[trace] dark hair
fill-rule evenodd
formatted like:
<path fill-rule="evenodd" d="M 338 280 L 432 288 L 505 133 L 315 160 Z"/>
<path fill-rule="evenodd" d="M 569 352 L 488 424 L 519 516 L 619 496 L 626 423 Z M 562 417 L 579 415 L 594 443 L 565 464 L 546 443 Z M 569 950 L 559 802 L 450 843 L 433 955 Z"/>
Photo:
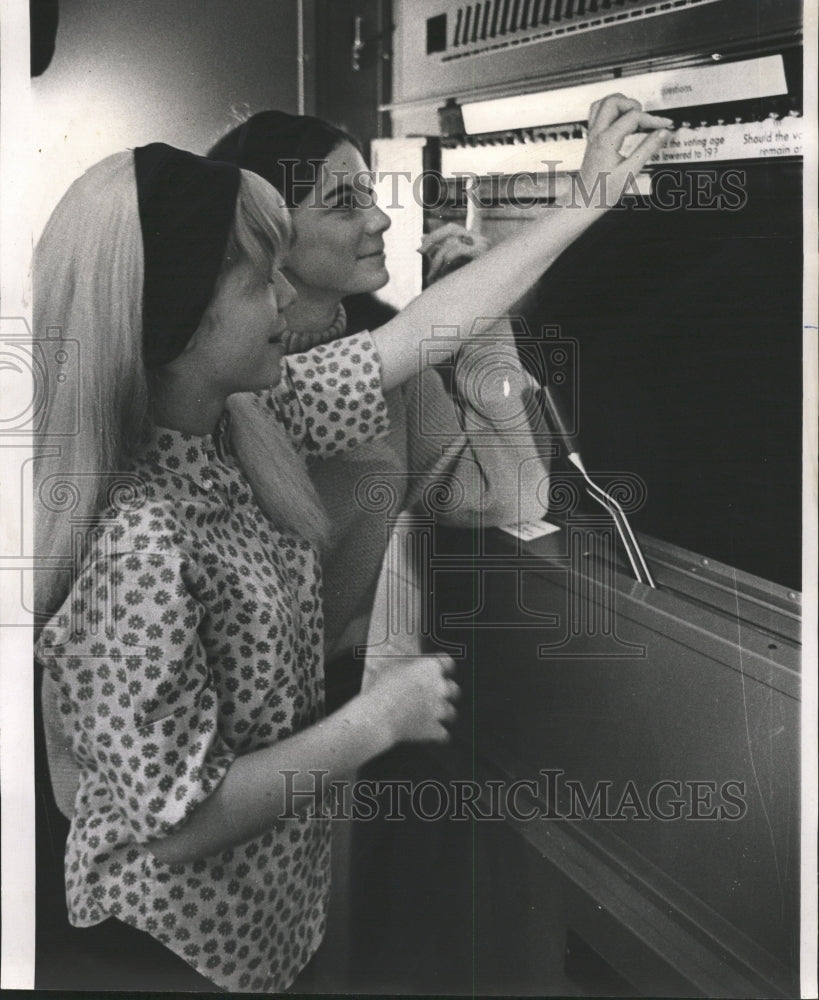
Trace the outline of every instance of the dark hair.
<path fill-rule="evenodd" d="M 348 142 L 364 155 L 361 145 L 355 138 L 342 129 L 316 117 L 292 115 L 283 111 L 269 110 L 257 113 L 222 137 L 208 152 L 208 158 L 231 163 L 260 175 L 280 191 L 288 207 L 293 208 L 308 195 L 319 178 L 320 164 L 341 143 Z"/>

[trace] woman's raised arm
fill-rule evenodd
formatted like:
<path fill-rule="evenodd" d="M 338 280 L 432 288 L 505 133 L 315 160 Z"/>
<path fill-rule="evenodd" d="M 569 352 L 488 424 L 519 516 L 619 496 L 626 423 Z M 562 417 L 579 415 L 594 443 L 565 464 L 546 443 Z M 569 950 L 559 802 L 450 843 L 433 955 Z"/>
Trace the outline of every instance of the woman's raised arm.
<path fill-rule="evenodd" d="M 478 259 L 435 283 L 372 335 L 381 357 L 384 389 L 390 389 L 418 372 L 423 362 L 419 357 L 419 346 L 429 337 L 434 326 L 457 328 L 461 341 L 468 336 L 475 319 L 502 316 L 576 238 L 619 199 L 628 183 L 667 140 L 669 120 L 643 112 L 639 103 L 616 93 L 595 104 L 590 109 L 588 141 L 576 188 L 577 197 L 568 203 L 545 210 L 542 219 L 494 247 Z M 626 137 L 641 129 L 649 133 L 627 158 L 618 153 Z"/>

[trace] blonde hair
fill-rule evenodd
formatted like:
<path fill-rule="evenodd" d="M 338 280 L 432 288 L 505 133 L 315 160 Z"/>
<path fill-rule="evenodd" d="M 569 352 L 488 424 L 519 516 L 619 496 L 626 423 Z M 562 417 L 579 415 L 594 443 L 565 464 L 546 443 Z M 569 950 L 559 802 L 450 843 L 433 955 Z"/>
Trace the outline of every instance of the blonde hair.
<path fill-rule="evenodd" d="M 73 360 L 72 385 L 59 385 L 49 371 L 42 432 L 47 442 L 54 440 L 60 453 L 35 461 L 35 548 L 43 569 L 35 575 L 35 602 L 38 613 L 53 614 L 70 588 L 74 562 L 80 559 L 112 474 L 123 468 L 129 455 L 146 438 L 150 428 L 148 388 L 142 362 L 140 329 L 143 257 L 132 154 L 126 152 L 107 157 L 74 182 L 51 215 L 35 251 L 33 274 L 34 339 L 43 341 L 49 356 L 58 333 Z"/>
<path fill-rule="evenodd" d="M 135 452 L 147 441 L 152 427 L 149 382 L 142 359 L 143 250 L 132 152 L 107 157 L 73 183 L 54 211 L 36 247 L 34 261 L 34 338 L 54 353 L 60 335 L 75 361 L 70 386 L 57 383 L 55 373 L 49 372 L 44 413 L 38 437 L 59 451 L 35 462 L 35 547 L 41 569 L 36 575 L 35 602 L 37 612 L 49 617 L 57 610 L 69 592 L 100 514 L 119 488 L 134 489 L 126 470 Z M 231 444 L 261 507 L 274 524 L 295 531 L 322 547 L 329 536 L 329 523 L 302 460 L 281 428 L 244 394 L 230 398 L 232 418 Z M 274 189 L 253 175 L 242 171 L 234 223 L 226 256 L 225 269 L 245 260 L 269 273 L 271 263 L 285 253 L 290 237 L 290 221 Z"/>
<path fill-rule="evenodd" d="M 319 496 L 306 470 L 304 460 L 297 454 L 282 427 L 266 415 L 253 394 L 240 393 L 229 397 L 227 408 L 231 416 L 231 445 L 261 508 L 275 524 L 294 530 L 322 550 L 330 544 L 330 523 Z M 265 282 L 269 279 L 271 262 L 279 263 L 289 247 L 292 232 L 289 214 L 283 206 L 275 189 L 256 174 L 243 170 L 235 223 L 228 242 L 226 260 L 239 262 L 249 261 Z"/>

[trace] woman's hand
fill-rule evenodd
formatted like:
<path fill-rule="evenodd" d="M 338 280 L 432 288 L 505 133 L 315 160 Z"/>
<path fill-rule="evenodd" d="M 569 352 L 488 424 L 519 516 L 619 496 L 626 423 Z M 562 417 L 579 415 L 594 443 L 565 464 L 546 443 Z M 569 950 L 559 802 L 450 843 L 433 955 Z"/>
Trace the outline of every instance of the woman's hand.
<path fill-rule="evenodd" d="M 447 223 L 424 237 L 418 251 L 429 261 L 427 280 L 430 284 L 438 278 L 484 254 L 491 247 L 488 239 L 479 233 L 471 232 L 456 223 Z"/>
<path fill-rule="evenodd" d="M 674 124 L 670 119 L 643 112 L 640 102 L 616 93 L 592 104 L 589 113 L 589 128 L 586 149 L 573 194 L 573 204 L 582 203 L 603 209 L 613 207 L 619 200 L 627 186 L 664 144 L 670 133 L 668 128 Z M 620 151 L 627 137 L 640 131 L 648 133 L 626 157 Z"/>
<path fill-rule="evenodd" d="M 587 147 L 579 174 L 574 179 L 572 200 L 563 210 L 547 211 L 467 265 L 443 277 L 406 306 L 395 318 L 371 334 L 380 356 L 383 388 L 388 391 L 418 373 L 422 342 L 444 324 L 455 333 L 449 338 L 452 350 L 458 350 L 474 330 L 476 317 L 500 317 L 558 258 L 568 246 L 600 218 L 603 210 L 613 207 L 639 171 L 668 138 L 671 120 L 642 112 L 639 103 L 616 93 L 592 105 Z M 626 157 L 620 153 L 623 143 L 642 129 L 650 132 Z M 420 363 L 429 364 L 430 352 Z M 446 337 L 437 342 L 444 350 Z"/>
<path fill-rule="evenodd" d="M 367 702 L 368 712 L 389 730 L 392 743 L 423 741 L 445 742 L 450 738 L 446 726 L 455 720 L 457 713 L 454 704 L 460 696 L 460 689 L 452 677 L 454 662 L 450 657 L 443 655 L 430 655 L 398 660 L 377 670 L 365 673 L 365 684 L 359 698 Z"/>
<path fill-rule="evenodd" d="M 461 691 L 451 676 L 455 665 L 449 656 L 419 656 L 384 666 L 374 672 L 365 690 L 325 719 L 282 740 L 236 757 L 216 789 L 196 807 L 187 820 L 169 835 L 151 842 L 151 851 L 160 863 L 178 863 L 206 857 L 245 842 L 269 829 L 288 812 L 315 807 L 316 772 L 325 774 L 331 781 L 352 779 L 361 765 L 403 741 L 446 743 L 450 737 L 446 726 L 456 718 L 454 703 Z"/>

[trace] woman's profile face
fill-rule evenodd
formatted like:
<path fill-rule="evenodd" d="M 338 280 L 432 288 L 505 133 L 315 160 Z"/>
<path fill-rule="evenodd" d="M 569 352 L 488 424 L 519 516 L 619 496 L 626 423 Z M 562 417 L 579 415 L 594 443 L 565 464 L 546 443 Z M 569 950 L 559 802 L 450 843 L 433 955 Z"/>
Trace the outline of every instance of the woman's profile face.
<path fill-rule="evenodd" d="M 352 144 L 343 141 L 326 157 L 316 189 L 291 211 L 295 239 L 285 261 L 285 272 L 301 296 L 309 297 L 311 292 L 330 292 L 341 298 L 351 294 L 374 291 L 384 286 L 390 278 L 385 265 L 383 234 L 390 225 L 390 219 L 375 203 L 371 188 L 371 175 L 360 153 Z"/>

